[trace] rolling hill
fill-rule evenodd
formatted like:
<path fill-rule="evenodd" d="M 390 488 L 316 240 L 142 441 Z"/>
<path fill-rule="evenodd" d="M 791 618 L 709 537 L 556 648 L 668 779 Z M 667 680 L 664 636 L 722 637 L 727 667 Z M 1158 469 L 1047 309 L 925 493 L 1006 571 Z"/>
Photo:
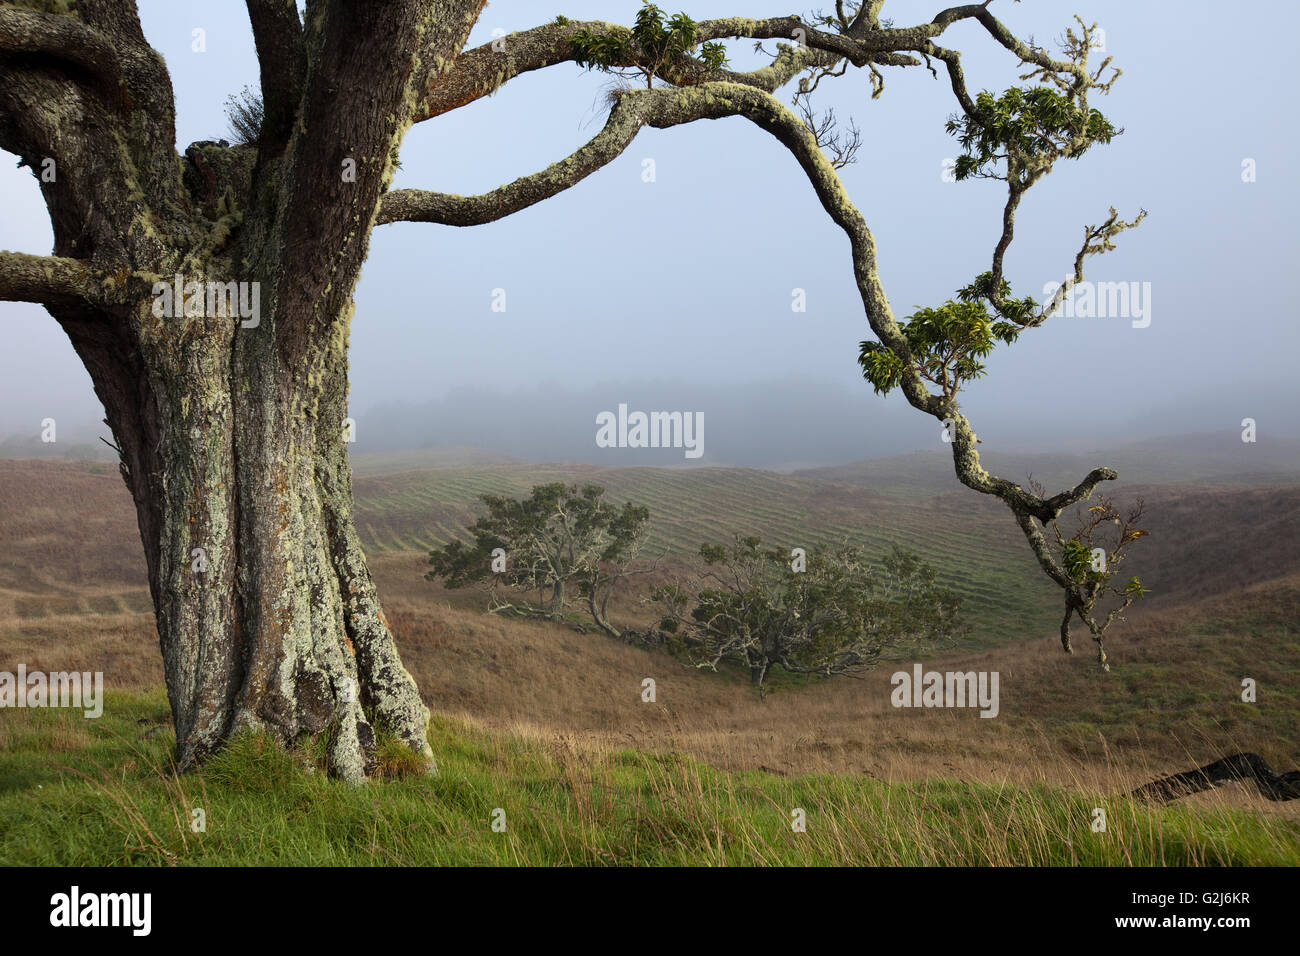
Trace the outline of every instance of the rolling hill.
<path fill-rule="evenodd" d="M 1205 762 L 1230 750 L 1254 750 L 1279 767 L 1300 764 L 1294 730 L 1300 714 L 1300 557 L 1296 549 L 1300 486 L 1160 484 L 1124 490 L 1148 496 L 1152 532 L 1139 569 L 1157 591 L 1108 644 L 1113 670 L 1101 673 L 1085 649 L 1068 658 L 1055 640 L 1055 604 L 1005 513 L 961 489 L 926 498 L 889 496 L 847 481 L 739 469 L 655 470 L 482 462 L 471 467 L 426 468 L 357 477 L 358 513 L 375 575 L 405 662 L 439 717 L 534 740 L 690 754 L 720 768 L 788 775 L 830 772 L 903 780 L 926 778 L 1123 787 Z M 615 496 L 647 501 L 657 519 L 655 543 L 676 553 L 733 530 L 756 531 L 781 544 L 849 534 L 882 546 L 896 539 L 924 552 L 965 588 L 986 629 L 979 643 L 934 657 L 934 668 L 996 670 L 1003 676 L 1001 719 L 986 721 L 967 711 L 898 711 L 889 705 L 889 664 L 856 681 L 778 681 L 766 702 L 758 699 L 741 674 L 694 672 L 665 655 L 544 622 L 513 621 L 483 614 L 477 594 L 447 591 L 423 579 L 426 547 L 458 531 L 479 491 L 521 492 L 543 480 L 599 481 Z M 4 661 L 24 661 L 30 669 L 100 669 L 113 689 L 156 689 L 163 679 L 132 508 L 118 475 L 103 463 L 0 461 L 0 647 Z M 655 676 L 661 707 L 642 706 L 638 690 L 645 676 Z M 1239 700 L 1242 677 L 1259 682 L 1259 705 Z M 1194 798 L 1259 803 L 1229 792 Z M 1292 816 L 1299 808 L 1282 804 L 1267 811 Z"/>
<path fill-rule="evenodd" d="M 690 560 L 703 542 L 728 541 L 733 534 L 757 534 L 774 546 L 789 548 L 848 540 L 880 555 L 896 544 L 920 553 L 965 600 L 978 646 L 992 646 L 1049 633 L 1058 625 L 1058 596 L 1036 567 L 1029 549 L 1002 504 L 964 488 L 935 466 L 949 467 L 943 456 L 910 456 L 800 474 L 726 468 L 606 468 L 582 464 L 529 464 L 464 449 L 357 458 L 357 524 L 371 556 L 420 555 L 466 532 L 482 493 L 524 495 L 532 485 L 546 481 L 595 482 L 613 498 L 646 504 L 652 512 L 648 554 L 671 561 Z M 133 509 L 115 469 L 104 462 L 0 461 L 0 600 L 9 604 L 7 620 L 32 624 L 52 617 L 146 612 L 150 608 Z M 1219 480 L 1192 482 L 1187 463 L 1176 455 L 1166 463 L 1153 451 L 1138 474 L 1165 479 L 1159 484 L 1114 483 L 1117 503 L 1146 500 L 1148 537 L 1126 567 L 1152 589 L 1151 606 L 1172 607 L 1191 597 L 1230 592 L 1300 569 L 1300 484 L 1257 484 L 1285 474 L 1286 456 L 1273 455 L 1264 471 L 1231 470 L 1228 458 L 1207 459 L 1201 470 Z M 1123 460 L 1131 451 L 1085 461 Z M 1043 461 L 1020 459 L 1028 471 Z M 896 487 L 910 473 L 911 486 Z"/>

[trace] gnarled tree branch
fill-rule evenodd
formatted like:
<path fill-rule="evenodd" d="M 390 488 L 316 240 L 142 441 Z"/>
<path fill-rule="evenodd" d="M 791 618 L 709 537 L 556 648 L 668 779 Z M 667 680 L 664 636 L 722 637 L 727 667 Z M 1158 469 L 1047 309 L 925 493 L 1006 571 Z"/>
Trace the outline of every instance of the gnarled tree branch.
<path fill-rule="evenodd" d="M 603 129 L 586 144 L 568 157 L 540 172 L 524 177 L 484 194 L 470 197 L 412 189 L 393 190 L 383 197 L 375 224 L 385 224 L 400 221 L 437 223 L 458 226 L 478 225 L 498 220 L 542 201 L 570 188 L 621 155 L 652 116 L 660 116 L 678 91 L 666 90 L 642 91 L 618 96 Z"/>
<path fill-rule="evenodd" d="M 11 6 L 0 6 L 0 53 L 29 56 L 38 55 L 54 63 L 73 67 L 93 76 L 105 91 L 116 94 L 124 80 L 117 54 L 108 38 L 95 29 L 72 17 Z"/>
<path fill-rule="evenodd" d="M 44 305 L 77 302 L 92 302 L 100 300 L 100 290 L 87 263 L 81 260 L 52 256 L 42 256 L 0 250 L 0 301 L 25 301 Z"/>
<path fill-rule="evenodd" d="M 582 32 L 595 36 L 626 33 L 628 28 L 600 21 L 569 21 L 546 24 L 504 37 L 499 44 L 488 43 L 462 53 L 451 70 L 441 76 L 430 90 L 426 118 L 435 117 L 487 96 L 517 76 L 560 63 L 577 61 L 573 40 Z M 782 87 L 805 68 L 830 65 L 857 49 L 848 38 L 813 30 L 794 16 L 761 21 L 743 18 L 702 21 L 698 26 L 698 39 L 703 42 L 731 36 L 793 40 L 796 28 L 806 36 L 806 44 L 782 46 L 772 63 L 752 72 L 711 71 L 694 57 L 683 55 L 672 59 L 657 72 L 660 79 L 681 87 L 708 81 L 724 81 L 750 85 L 770 92 Z M 632 67 L 638 65 L 633 58 L 620 66 Z"/>

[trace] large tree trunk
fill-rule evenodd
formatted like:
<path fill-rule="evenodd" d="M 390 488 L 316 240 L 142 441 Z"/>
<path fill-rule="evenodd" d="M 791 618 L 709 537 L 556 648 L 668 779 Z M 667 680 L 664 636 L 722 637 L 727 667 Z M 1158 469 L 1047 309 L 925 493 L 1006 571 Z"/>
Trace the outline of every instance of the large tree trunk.
<path fill-rule="evenodd" d="M 132 355 L 131 371 L 111 362 L 91 370 L 123 454 L 123 472 L 137 507 L 182 767 L 193 766 L 240 730 L 266 729 L 288 745 L 326 733 L 332 769 L 349 780 L 363 779 L 375 742 L 372 717 L 432 762 L 425 734 L 428 713 L 401 662 L 377 599 L 352 520 L 352 488 L 343 425 L 346 414 L 346 315 L 337 319 L 337 332 L 319 343 L 302 343 L 299 363 L 285 362 L 276 314 L 262 315 L 258 329 L 207 317 L 155 320 L 147 300 L 138 306 L 142 325 L 158 322 L 157 335 Z M 94 321 L 65 322 L 76 341 Z"/>
<path fill-rule="evenodd" d="M 73 63 L 13 60 L 0 91 L 0 143 L 36 169 L 55 156 L 58 178 L 41 181 L 60 257 L 99 270 L 95 290 L 43 298 L 86 365 L 122 455 L 122 473 L 136 505 L 182 768 L 194 767 L 242 730 L 262 730 L 290 746 L 325 735 L 331 770 L 352 782 L 365 779 L 378 730 L 392 732 L 434 769 L 426 736 L 428 712 L 397 653 L 353 525 L 351 480 L 343 428 L 347 412 L 347 345 L 356 285 L 381 197 L 390 183 L 401 138 L 422 109 L 422 94 L 461 50 L 484 0 L 315 0 L 301 24 L 292 2 L 247 0 L 261 66 L 266 118 L 254 144 L 198 143 L 176 156 L 171 82 L 160 57 L 148 47 L 131 5 L 85 0 L 71 16 L 52 3 L 8 16 L 3 42 L 23 50 L 59 40 Z M 159 289 L 180 274 L 182 283 L 256 283 L 259 322 L 208 305 L 187 315 L 182 301 L 155 312 Z"/>

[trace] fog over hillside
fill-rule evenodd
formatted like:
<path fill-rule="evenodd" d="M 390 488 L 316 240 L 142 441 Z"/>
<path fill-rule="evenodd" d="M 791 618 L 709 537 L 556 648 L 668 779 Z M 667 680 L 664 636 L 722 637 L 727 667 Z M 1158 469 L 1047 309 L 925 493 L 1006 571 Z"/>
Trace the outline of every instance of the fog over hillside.
<path fill-rule="evenodd" d="M 376 230 L 356 298 L 350 341 L 351 416 L 357 425 L 354 455 L 457 446 L 532 460 L 624 465 L 823 467 L 937 447 L 939 424 L 892 398 L 875 397 L 856 365 L 860 341 L 870 335 L 842 234 L 814 199 L 802 170 L 769 135 L 738 119 L 644 132 L 634 148 L 563 196 L 482 228 L 460 230 L 399 223 Z M 1243 417 L 1258 421 L 1259 443 L 1300 436 L 1292 364 L 1300 333 L 1288 293 L 1296 259 L 1300 198 L 1288 173 L 1299 133 L 1286 122 L 1289 98 L 1265 60 L 1245 64 L 1195 99 L 1172 94 L 1162 56 L 1176 62 L 1212 32 L 1206 5 L 1171 20 L 1160 5 L 1094 0 L 1087 13 L 1102 23 L 1125 74 L 1104 106 L 1125 134 L 1037 186 L 1020 211 L 1007 274 L 1017 293 L 1041 298 L 1074 259 L 1080 230 L 1113 203 L 1124 217 L 1146 208 L 1151 216 L 1112 252 L 1089 263 L 1089 281 L 1141 284 L 1144 318 L 1061 316 L 987 357 L 988 378 L 969 383 L 960 400 L 988 452 L 1082 451 L 1197 432 L 1238 433 Z M 864 150 L 841 174 L 878 238 L 882 278 L 898 319 L 950 297 L 988 266 L 1003 200 L 996 182 L 949 182 L 940 174 L 958 146 L 943 124 L 954 107 L 948 84 L 924 70 L 905 70 L 880 100 L 865 99 L 859 83 L 826 83 L 818 90 L 818 108 L 889 133 L 889 147 Z M 603 121 L 603 78 L 576 69 L 545 70 L 449 116 L 444 133 L 419 123 L 406 139 L 395 185 L 476 195 L 552 164 L 586 142 Z M 88 376 L 61 329 L 38 305 L 2 302 L 7 339 L 0 356 L 0 457 L 114 457 Z M 179 148 L 224 134 L 226 97 L 260 76 L 243 19 L 229 22 L 222 70 L 205 69 L 190 49 L 194 4 L 142 3 L 146 34 L 175 70 Z M 683 411 L 704 415 L 703 454 L 688 460 L 679 449 L 598 448 L 595 417 L 622 404 L 632 411 Z M 38 180 L 14 158 L 0 167 L 7 214 L 0 217 L 0 247 L 45 255 L 53 243 Z M 973 85 L 1003 89 L 1023 72 L 1000 45 L 972 42 L 962 61 Z M 1071 20 L 1057 4 L 1006 4 L 1018 29 L 1047 43 Z M 497 0 L 477 28 L 482 38 L 536 25 L 535 3 Z M 566 16 L 631 20 L 639 1 L 572 0 Z M 1271 15 L 1275 32 L 1286 34 L 1298 12 L 1283 3 Z M 736 15 L 727 5 L 703 0 L 691 16 Z M 762 65 L 748 44 L 733 44 L 739 68 Z M 778 199 L 784 242 L 768 243 L 776 206 L 757 197 Z M 47 417 L 59 423 L 55 446 L 39 441 Z M 1199 131 L 1203 148 L 1168 152 Z M 603 228 L 611 212 L 635 234 Z M 471 151 L 446 148 L 459 135 L 476 144 Z M 641 178 L 647 157 L 658 165 L 653 183 Z M 1260 175 L 1242 179 L 1245 157 Z"/>
<path fill-rule="evenodd" d="M 665 466 L 726 465 L 784 470 L 833 466 L 913 452 L 946 451 L 938 425 L 894 397 L 881 399 L 865 383 L 858 389 L 818 381 L 776 380 L 740 385 L 714 385 L 646 379 L 577 388 L 552 383 L 513 390 L 462 386 L 429 401 L 384 405 L 356 411 L 353 456 L 450 448 L 472 449 L 495 460 L 505 457 L 534 461 L 570 461 L 612 466 L 647 465 Z M 1242 468 L 1286 466 L 1282 443 L 1300 441 L 1300 423 L 1290 411 L 1294 390 L 1282 386 L 1218 389 L 1133 409 L 1127 415 L 1095 417 L 1054 400 L 1025 401 L 1012 384 L 980 389 L 977 382 L 964 406 L 983 441 L 983 455 L 1034 454 L 1057 456 L 1133 444 L 1133 464 L 1141 465 L 1142 445 L 1199 454 L 1207 449 L 1189 449 L 1179 435 L 1218 435 L 1216 455 L 1243 453 Z M 631 413 L 677 412 L 703 419 L 702 454 L 688 457 L 685 447 L 657 448 L 601 447 L 597 444 L 597 416 L 605 411 L 617 416 L 621 404 Z M 42 442 L 40 420 L 21 430 L 10 420 L 10 432 L 0 443 L 0 457 L 113 460 L 116 454 L 100 438 L 112 439 L 108 429 L 88 412 L 80 421 L 59 420 L 56 443 Z M 1257 442 L 1241 443 L 1241 421 L 1249 416 L 1257 422 Z"/>

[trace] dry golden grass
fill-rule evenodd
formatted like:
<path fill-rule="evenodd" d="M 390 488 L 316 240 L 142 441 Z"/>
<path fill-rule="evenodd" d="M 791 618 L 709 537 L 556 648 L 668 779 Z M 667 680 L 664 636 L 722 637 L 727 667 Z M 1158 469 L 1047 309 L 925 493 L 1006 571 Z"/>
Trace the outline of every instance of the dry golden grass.
<path fill-rule="evenodd" d="M 861 774 L 887 781 L 923 781 L 934 777 L 1019 785 L 1041 783 L 1113 792 L 1241 750 L 1254 750 L 1282 771 L 1300 766 L 1300 675 L 1300 573 L 1275 548 L 1277 579 L 1244 587 L 1239 574 L 1203 575 L 1204 553 L 1190 559 L 1194 582 L 1207 596 L 1169 595 L 1120 627 L 1109 647 L 1113 671 L 1101 674 L 1082 635 L 1076 656 L 1066 657 L 1051 633 L 986 651 L 945 653 L 926 663 L 927 670 L 997 670 L 1001 677 L 1001 717 L 987 721 L 972 710 L 895 710 L 889 703 L 891 665 L 854 680 L 778 686 L 765 702 L 740 677 L 692 671 L 668 656 L 545 623 L 486 616 L 474 593 L 449 592 L 423 579 L 425 555 L 393 551 L 373 557 L 372 568 L 406 663 L 434 712 L 538 741 L 572 754 L 681 751 L 728 770 L 761 769 L 788 776 L 815 773 Z M 140 689 L 160 686 L 162 670 L 133 519 L 119 477 L 68 464 L 3 462 L 0 476 L 0 669 L 101 670 L 111 688 Z M 1255 796 L 1226 786 L 1193 802 L 1239 805 L 1297 817 L 1300 807 L 1266 804 Z M 1260 704 L 1239 703 L 1239 682 L 1245 675 L 1260 681 Z M 641 702 L 641 681 L 650 676 L 657 682 L 657 702 Z M 79 741 L 52 732 L 51 749 L 76 747 Z M 624 607 L 620 619 L 640 617 L 639 609 Z M 569 761 L 565 772 L 582 774 L 582 763 Z"/>
<path fill-rule="evenodd" d="M 1084 646 L 1068 657 L 1051 636 L 995 650 L 938 656 L 925 667 L 940 670 L 997 670 L 1001 677 L 1001 716 L 983 720 L 974 711 L 894 709 L 889 702 L 891 665 L 855 679 L 782 687 L 762 701 L 740 677 L 692 671 L 664 654 L 627 646 L 598 634 L 581 634 L 549 624 L 487 616 L 463 593 L 449 593 L 419 579 L 420 557 L 384 555 L 373 566 L 404 658 L 433 708 L 478 725 L 543 740 L 560 736 L 582 746 L 687 752 L 725 770 L 762 769 L 782 774 L 859 773 L 885 780 L 921 780 L 934 776 L 998 783 L 1072 785 L 1096 789 L 1128 788 L 1237 750 L 1254 750 L 1290 770 L 1300 757 L 1290 719 L 1247 721 L 1236 718 L 1238 687 L 1226 676 L 1250 660 L 1254 647 L 1273 648 L 1277 639 L 1248 638 L 1212 653 L 1204 644 L 1222 643 L 1184 620 L 1208 620 L 1240 608 L 1243 599 L 1211 598 L 1172 614 L 1163 610 L 1136 617 L 1110 649 L 1113 670 L 1103 675 Z M 1243 598 L 1283 620 L 1300 596 L 1299 577 L 1257 588 Z M 1297 681 L 1261 662 L 1253 674 L 1295 711 Z M 1190 702 L 1179 711 L 1152 711 L 1151 706 L 1172 691 L 1188 696 Z M 1197 800 L 1261 802 L 1228 789 Z M 641 702 L 641 680 L 649 676 L 657 682 L 656 704 Z M 1300 809 L 1279 805 L 1269 809 L 1292 814 Z"/>

